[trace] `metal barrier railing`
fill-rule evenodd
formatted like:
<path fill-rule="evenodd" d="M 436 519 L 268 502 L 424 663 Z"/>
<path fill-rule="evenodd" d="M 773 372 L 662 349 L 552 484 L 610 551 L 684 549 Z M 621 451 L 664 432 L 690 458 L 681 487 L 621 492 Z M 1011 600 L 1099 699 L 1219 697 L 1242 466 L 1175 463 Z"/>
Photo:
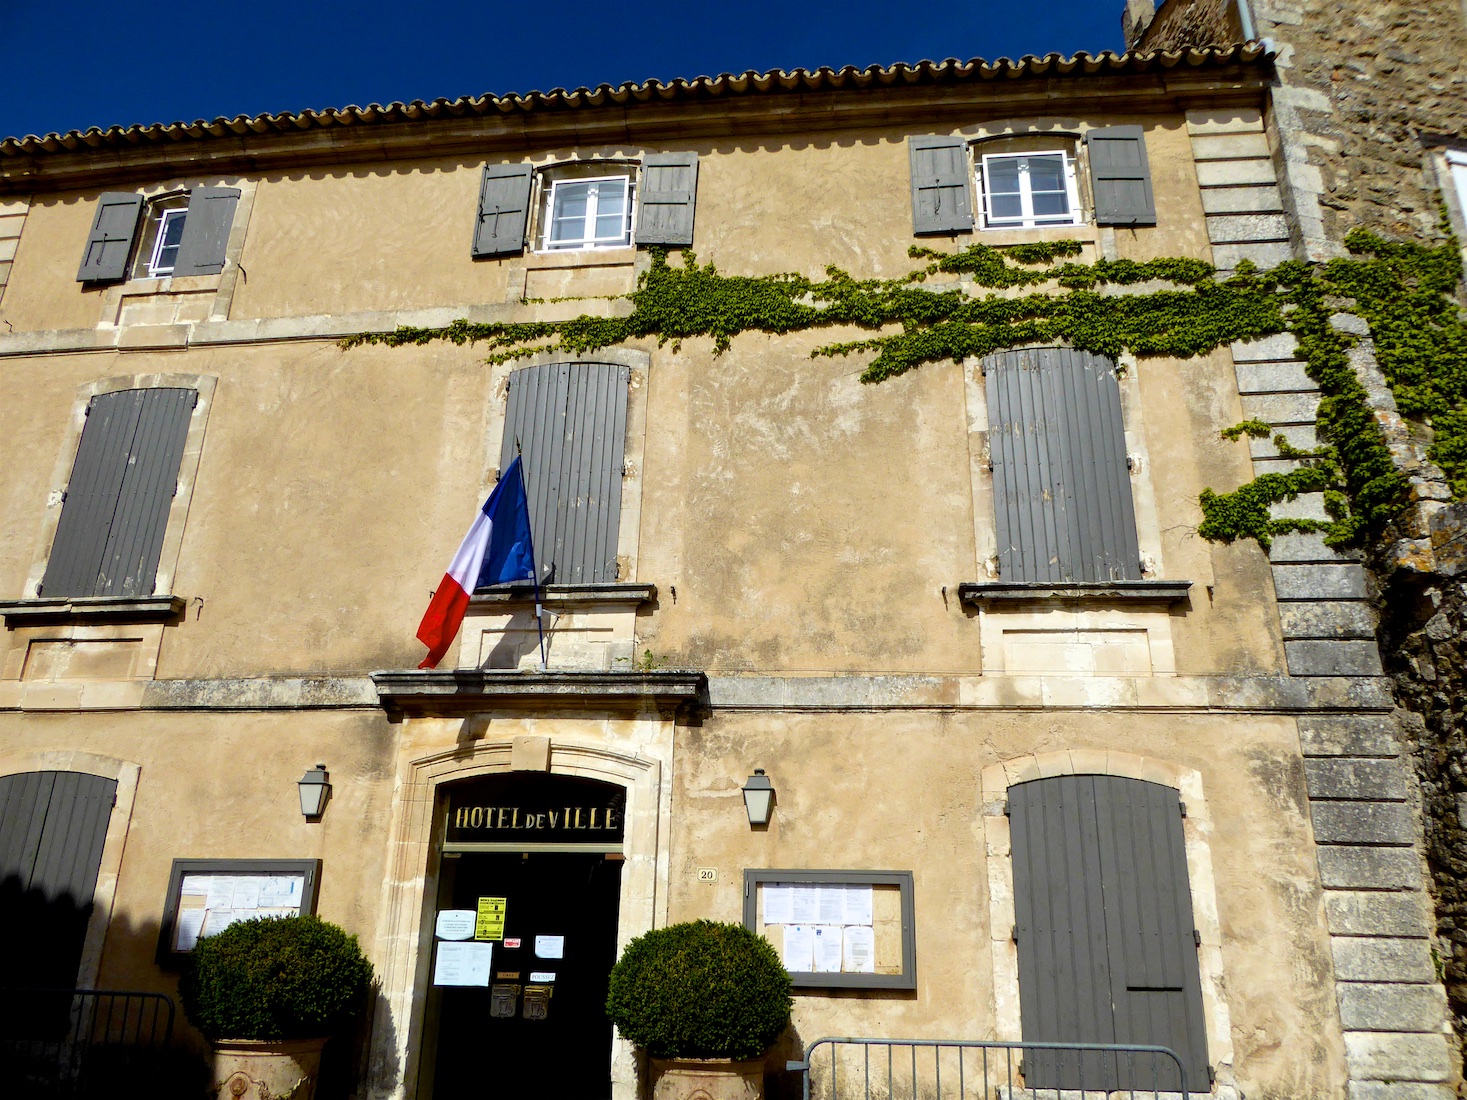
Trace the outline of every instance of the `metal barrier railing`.
<path fill-rule="evenodd" d="M 786 1069 L 803 1075 L 802 1100 L 1104 1100 L 1118 1096 L 1127 1100 L 1187 1100 L 1190 1095 L 1184 1064 L 1173 1050 L 1161 1046 L 1071 1043 L 839 1038 L 826 1036 L 808 1045 L 803 1061 L 788 1061 Z"/>
<path fill-rule="evenodd" d="M 113 990 L 0 988 L 0 1063 L 8 1088 L 16 1085 L 20 1091 L 11 1095 L 64 1096 L 84 1093 L 92 1082 L 118 1079 L 119 1075 L 147 1072 L 172 1046 L 175 1009 L 172 999 L 162 993 Z"/>

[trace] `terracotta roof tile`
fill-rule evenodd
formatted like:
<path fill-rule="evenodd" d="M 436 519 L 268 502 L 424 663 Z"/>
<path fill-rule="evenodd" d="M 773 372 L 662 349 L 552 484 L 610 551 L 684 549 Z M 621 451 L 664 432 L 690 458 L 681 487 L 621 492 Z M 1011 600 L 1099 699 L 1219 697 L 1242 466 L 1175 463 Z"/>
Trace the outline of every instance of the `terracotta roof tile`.
<path fill-rule="evenodd" d="M 345 127 L 424 121 L 480 115 L 565 111 L 634 106 L 639 103 L 700 100 L 728 96 L 776 95 L 898 85 L 945 84 L 1077 75 L 1130 74 L 1257 62 L 1267 55 L 1261 42 L 1240 45 L 1142 53 L 1080 52 L 1069 58 L 1056 53 L 1038 57 L 929 61 L 881 66 L 779 70 L 635 83 L 496 96 L 490 95 L 336 108 L 158 124 L 34 135 L 0 140 L 0 156 L 77 153 L 97 149 Z"/>

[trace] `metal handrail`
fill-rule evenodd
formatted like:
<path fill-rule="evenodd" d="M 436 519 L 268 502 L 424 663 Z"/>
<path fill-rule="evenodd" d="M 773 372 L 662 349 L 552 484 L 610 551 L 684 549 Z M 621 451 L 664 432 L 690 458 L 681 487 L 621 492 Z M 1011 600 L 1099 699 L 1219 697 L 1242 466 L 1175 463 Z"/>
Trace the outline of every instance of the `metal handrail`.
<path fill-rule="evenodd" d="M 863 1048 L 861 1063 L 849 1071 L 865 1081 L 860 1095 L 872 1100 L 871 1049 L 886 1047 L 885 1089 L 878 1087 L 874 1095 L 885 1100 L 899 1100 L 903 1096 L 929 1096 L 943 1100 L 942 1051 L 956 1051 L 957 1082 L 948 1092 L 960 1100 L 972 1095 L 991 1100 L 995 1094 L 1008 1100 L 1037 1096 L 1052 1100 L 1121 1094 L 1131 1097 L 1177 1097 L 1186 1100 L 1193 1094 L 1188 1087 L 1185 1066 L 1176 1052 L 1167 1047 L 1142 1044 L 1108 1044 L 1029 1041 L 888 1039 L 825 1036 L 807 1045 L 804 1060 L 786 1062 L 786 1071 L 802 1073 L 802 1100 L 811 1100 L 811 1074 L 819 1047 L 830 1047 L 830 1097 L 840 1097 L 837 1049 L 842 1045 Z M 1023 1055 L 1027 1051 L 1032 1056 L 1044 1053 L 1127 1057 L 1131 1083 L 1128 1087 L 1104 1078 L 1086 1085 L 1085 1060 L 1081 1057 L 1074 1083 L 1060 1081 L 1057 1067 L 1026 1066 Z M 982 1051 L 982 1089 L 970 1092 L 964 1059 L 967 1051 Z M 918 1049 L 933 1049 L 931 1090 L 918 1094 Z M 1145 1055 L 1152 1064 L 1151 1088 L 1137 1087 L 1134 1078 L 1136 1055 Z M 910 1048 L 910 1072 L 903 1077 L 896 1074 L 892 1054 L 894 1048 Z M 1162 1087 L 1158 1062 L 1174 1066 L 1180 1090 Z M 1000 1080 L 995 1084 L 990 1076 L 992 1052 L 1003 1052 Z M 896 1085 L 910 1080 L 910 1092 L 899 1091 Z M 1015 1051 L 1021 1056 L 1016 1068 L 1014 1059 Z M 1042 1078 L 1031 1084 L 1030 1075 Z"/>
<path fill-rule="evenodd" d="M 7 987 L 0 991 L 4 1006 L 0 1013 L 0 1054 L 15 1075 L 33 1074 L 32 1080 L 45 1082 L 54 1090 L 80 1091 L 94 1070 L 110 1076 L 118 1070 L 116 1063 L 97 1071 L 94 1062 L 100 1053 L 126 1061 L 169 1051 L 172 1042 L 176 1011 L 172 998 L 153 991 Z"/>

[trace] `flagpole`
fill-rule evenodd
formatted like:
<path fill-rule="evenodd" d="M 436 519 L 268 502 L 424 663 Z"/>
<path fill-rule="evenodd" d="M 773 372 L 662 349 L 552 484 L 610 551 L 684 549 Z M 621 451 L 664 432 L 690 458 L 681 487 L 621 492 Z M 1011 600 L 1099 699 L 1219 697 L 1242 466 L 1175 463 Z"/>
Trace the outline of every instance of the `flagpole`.
<path fill-rule="evenodd" d="M 535 556 L 532 531 L 527 524 L 533 584 L 535 612 L 541 656 L 540 671 L 547 671 L 548 667 L 541 600 L 538 579 L 539 574 L 538 563 Z M 521 490 L 526 502 L 526 509 L 528 513 L 528 495 L 523 474 L 521 442 L 516 438 L 516 452 L 521 461 L 518 471 L 521 483 Z"/>

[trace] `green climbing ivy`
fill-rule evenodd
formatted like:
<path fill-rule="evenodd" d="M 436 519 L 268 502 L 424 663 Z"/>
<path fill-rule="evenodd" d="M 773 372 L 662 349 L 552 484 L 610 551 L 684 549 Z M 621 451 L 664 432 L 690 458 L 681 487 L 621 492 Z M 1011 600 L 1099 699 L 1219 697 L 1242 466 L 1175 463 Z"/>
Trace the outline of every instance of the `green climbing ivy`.
<path fill-rule="evenodd" d="M 638 339 L 656 338 L 659 345 L 707 336 L 719 354 L 742 332 L 784 333 L 838 327 L 865 329 L 869 337 L 817 346 L 811 356 L 870 355 L 859 378 L 874 384 L 934 361 L 960 361 L 1023 345 L 1061 342 L 1100 354 L 1189 358 L 1231 343 L 1290 331 L 1299 340 L 1300 356 L 1323 392 L 1316 432 L 1323 446 L 1305 451 L 1276 436 L 1276 453 L 1297 463 L 1290 471 L 1264 474 L 1231 493 L 1203 490 L 1201 535 L 1218 542 L 1251 537 L 1266 547 L 1274 534 L 1321 530 L 1330 545 L 1356 544 L 1383 527 L 1405 502 L 1407 483 L 1395 465 L 1348 358 L 1354 338 L 1330 325 L 1343 300 L 1370 324 L 1382 368 L 1405 414 L 1431 422 L 1437 433 L 1432 455 L 1449 473 L 1456 493 L 1467 494 L 1467 331 L 1453 294 L 1462 274 L 1454 240 L 1435 246 L 1391 243 L 1357 232 L 1348 241 L 1352 256 L 1318 267 L 1292 261 L 1262 272 L 1245 262 L 1227 279 L 1204 261 L 1183 258 L 1079 262 L 1080 242 L 1060 241 L 994 248 L 976 243 L 953 253 L 913 246 L 908 254 L 920 263 L 899 279 L 858 279 L 832 265 L 820 280 L 793 273 L 727 276 L 686 250 L 677 266 L 658 248 L 617 316 L 582 315 L 563 321 L 469 323 L 361 334 L 341 343 L 399 346 L 443 340 L 486 347 L 492 364 L 549 352 L 583 354 Z M 1315 491 L 1324 493 L 1327 520 L 1273 519 L 1269 507 Z M 1228 439 L 1269 435 L 1269 425 L 1251 420 L 1223 432 Z"/>

